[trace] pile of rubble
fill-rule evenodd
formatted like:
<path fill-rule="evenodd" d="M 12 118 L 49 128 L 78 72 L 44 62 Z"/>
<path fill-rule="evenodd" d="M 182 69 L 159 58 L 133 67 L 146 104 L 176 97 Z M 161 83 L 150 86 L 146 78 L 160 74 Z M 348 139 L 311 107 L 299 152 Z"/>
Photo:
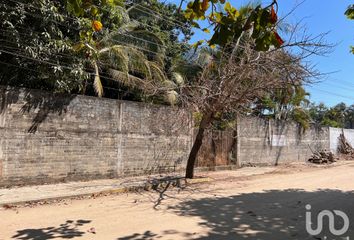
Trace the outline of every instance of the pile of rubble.
<path fill-rule="evenodd" d="M 341 135 L 340 133 L 339 140 L 338 151 L 342 156 L 342 157 L 350 159 L 354 159 L 354 149 L 351 145 L 346 139 L 343 133 Z"/>
<path fill-rule="evenodd" d="M 308 161 L 315 164 L 329 164 L 333 163 L 337 161 L 337 159 L 332 152 L 325 150 L 320 150 L 322 151 L 318 151 L 314 152 L 312 156 Z"/>

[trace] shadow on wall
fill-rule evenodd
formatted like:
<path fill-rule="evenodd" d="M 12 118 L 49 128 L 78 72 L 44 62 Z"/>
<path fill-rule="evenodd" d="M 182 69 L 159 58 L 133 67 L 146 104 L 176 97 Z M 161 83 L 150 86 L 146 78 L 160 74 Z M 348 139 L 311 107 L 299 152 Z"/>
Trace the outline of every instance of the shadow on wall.
<path fill-rule="evenodd" d="M 302 240 L 333 239 L 340 240 L 354 237 L 354 192 L 345 192 L 334 190 L 322 189 L 314 192 L 310 192 L 294 189 L 280 191 L 274 190 L 256 193 L 243 194 L 235 196 L 225 197 L 213 197 L 194 200 L 187 200 L 176 206 L 170 206 L 169 210 L 183 217 L 195 217 L 199 221 L 199 225 L 204 228 L 207 233 L 201 236 L 192 232 L 188 233 L 166 231 L 159 233 L 155 233 L 148 231 L 118 238 L 118 240 L 127 240 L 156 239 L 171 236 L 171 239 L 229 240 L 234 239 L 240 240 L 244 239 L 251 240 Z M 319 236 L 310 236 L 306 230 L 306 205 L 311 203 L 312 209 L 311 211 L 313 224 L 313 229 L 317 228 L 317 214 L 323 210 L 340 210 L 344 212 L 348 215 L 351 224 L 347 233 L 342 237 L 335 236 L 329 232 L 329 223 L 328 218 L 324 218 L 323 231 Z M 343 221 L 338 215 L 335 219 L 335 228 L 338 230 L 343 227 Z M 186 225 L 184 231 L 194 231 Z"/>
<path fill-rule="evenodd" d="M 36 229 L 30 229 L 18 230 L 16 235 L 13 236 L 12 239 L 31 240 L 37 240 L 58 239 L 70 239 L 83 236 L 85 232 L 78 230 L 78 227 L 82 226 L 91 222 L 91 220 L 79 220 L 75 221 L 69 220 L 65 222 L 67 223 L 62 224 L 58 227 L 51 227 Z"/>
<path fill-rule="evenodd" d="M 60 115 L 66 112 L 68 106 L 73 99 L 76 98 L 76 95 L 64 94 L 56 94 L 42 91 L 38 90 L 28 89 L 19 89 L 10 87 L 0 86 L 0 114 L 6 111 L 7 107 L 23 100 L 24 104 L 21 109 L 21 114 L 30 113 L 31 111 L 35 112 L 35 116 L 33 118 L 31 127 L 28 130 L 29 133 L 35 133 L 40 125 L 49 115 L 54 113 Z"/>

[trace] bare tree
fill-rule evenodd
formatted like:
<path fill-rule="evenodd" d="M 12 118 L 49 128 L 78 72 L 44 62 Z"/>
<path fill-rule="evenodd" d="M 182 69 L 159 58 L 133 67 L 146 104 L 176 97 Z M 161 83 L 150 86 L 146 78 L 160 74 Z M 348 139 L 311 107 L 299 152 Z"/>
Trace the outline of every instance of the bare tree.
<path fill-rule="evenodd" d="M 275 89 L 284 88 L 290 84 L 298 84 L 309 83 L 315 77 L 319 75 L 312 66 L 304 62 L 304 58 L 312 54 L 323 53 L 323 49 L 329 46 L 322 42 L 322 38 L 301 38 L 301 41 L 288 44 L 292 47 L 297 47 L 301 49 L 297 54 L 291 53 L 284 48 L 272 49 L 264 52 L 254 51 L 255 41 L 249 36 L 251 31 L 243 33 L 240 38 L 219 50 L 208 64 L 204 68 L 199 77 L 192 84 L 185 86 L 182 97 L 192 110 L 201 113 L 202 116 L 197 134 L 189 156 L 186 171 L 186 178 L 193 178 L 194 174 L 194 167 L 197 155 L 202 144 L 205 130 L 212 124 L 216 117 L 226 113 L 237 112 L 244 107 L 252 105 L 256 100 L 261 98 L 266 94 Z"/>

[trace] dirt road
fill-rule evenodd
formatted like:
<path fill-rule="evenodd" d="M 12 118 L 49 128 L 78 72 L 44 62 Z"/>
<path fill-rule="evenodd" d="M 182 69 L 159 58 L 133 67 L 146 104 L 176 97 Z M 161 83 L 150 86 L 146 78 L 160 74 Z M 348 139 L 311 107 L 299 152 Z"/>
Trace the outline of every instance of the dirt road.
<path fill-rule="evenodd" d="M 317 168 L 299 167 L 281 168 L 275 173 L 242 178 L 234 178 L 226 172 L 219 172 L 212 175 L 216 180 L 210 183 L 193 186 L 182 190 L 177 188 L 169 189 L 165 192 L 161 191 L 133 193 L 100 197 L 94 199 L 70 200 L 55 204 L 39 206 L 0 210 L 0 240 L 17 239 L 33 240 L 52 239 L 80 239 L 125 240 L 170 239 L 226 239 L 277 240 L 296 239 L 300 240 L 313 239 L 354 239 L 354 163 L 347 163 L 327 168 Z M 311 204 L 311 212 L 313 219 L 313 229 L 317 226 L 317 214 L 324 209 L 332 211 L 336 209 L 343 211 L 348 215 L 350 222 L 350 228 L 344 235 L 336 236 L 329 232 L 328 219 L 325 219 L 322 233 L 317 236 L 310 236 L 305 227 L 306 204 Z M 342 228 L 344 222 L 338 215 L 335 219 L 335 226 L 337 230 Z"/>

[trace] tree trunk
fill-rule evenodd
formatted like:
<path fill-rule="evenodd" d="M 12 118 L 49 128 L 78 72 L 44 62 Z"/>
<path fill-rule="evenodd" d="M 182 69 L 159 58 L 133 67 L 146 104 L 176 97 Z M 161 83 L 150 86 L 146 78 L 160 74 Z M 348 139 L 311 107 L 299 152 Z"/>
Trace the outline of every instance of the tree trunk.
<path fill-rule="evenodd" d="M 186 169 L 186 173 L 185 177 L 191 179 L 194 177 L 194 166 L 196 161 L 197 155 L 202 145 L 203 141 L 204 134 L 206 127 L 210 124 L 212 117 L 212 113 L 208 113 L 205 115 L 203 115 L 198 131 L 197 135 L 194 142 L 190 153 L 189 156 Z"/>

